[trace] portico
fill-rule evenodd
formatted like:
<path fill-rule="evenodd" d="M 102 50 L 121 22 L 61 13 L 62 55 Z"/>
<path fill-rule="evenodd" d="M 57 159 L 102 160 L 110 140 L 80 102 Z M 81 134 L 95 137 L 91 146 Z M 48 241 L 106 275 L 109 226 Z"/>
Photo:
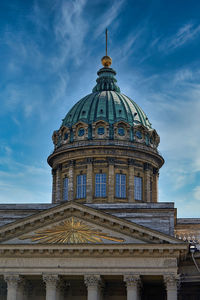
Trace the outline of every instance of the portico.
<path fill-rule="evenodd" d="M 117 299 L 137 300 L 144 299 L 144 294 L 147 295 L 147 292 L 143 286 L 145 282 L 145 277 L 136 274 L 122 275 L 101 275 L 97 274 L 70 276 L 47 273 L 42 275 L 34 275 L 36 276 L 26 275 L 27 276 L 12 274 L 11 273 L 4 276 L 4 279 L 7 284 L 7 293 L 4 289 L 4 294 L 0 296 L 2 300 L 31 300 L 37 298 L 39 300 L 63 300 L 67 299 L 92 300 L 99 300 L 108 299 L 112 300 Z M 157 279 L 157 289 L 160 285 L 160 289 L 161 290 L 154 292 L 154 299 L 163 299 L 172 300 L 177 299 L 177 291 L 175 287 L 177 286 L 177 276 L 170 274 L 172 275 L 167 275 L 170 280 L 172 288 L 163 289 L 163 283 L 166 279 L 166 275 L 160 276 L 159 281 Z M 151 276 L 152 285 L 155 281 L 156 276 Z M 150 292 L 148 298 L 148 299 L 152 300 Z"/>
<path fill-rule="evenodd" d="M 2 300 L 30 300 L 34 299 L 43 300 L 85 299 L 92 300 L 116 299 L 139 300 L 144 292 L 145 282 L 154 281 L 159 286 L 164 286 L 162 293 L 167 294 L 168 300 L 177 300 L 177 291 L 178 275 L 177 261 L 183 259 L 188 250 L 188 245 L 173 237 L 115 217 L 77 203 L 69 202 L 32 216 L 25 218 L 21 221 L 9 224 L 0 229 L 0 265 L 1 285 L 7 284 L 7 292 L 2 296 Z M 73 229 L 73 236 L 69 235 Z M 67 244 L 62 241 L 66 240 Z"/>

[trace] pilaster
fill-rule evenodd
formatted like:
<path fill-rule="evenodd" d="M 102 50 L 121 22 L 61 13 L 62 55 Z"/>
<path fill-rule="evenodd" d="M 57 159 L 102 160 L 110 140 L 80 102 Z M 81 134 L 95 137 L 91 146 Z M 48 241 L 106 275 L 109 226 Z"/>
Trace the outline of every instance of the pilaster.
<path fill-rule="evenodd" d="M 56 174 L 56 192 L 55 199 L 55 203 L 59 203 L 61 200 L 61 174 L 62 166 L 60 163 L 57 167 Z"/>
<path fill-rule="evenodd" d="M 128 162 L 129 166 L 129 175 L 128 190 L 128 201 L 130 202 L 134 202 L 134 161 L 131 159 L 130 158 Z"/>
<path fill-rule="evenodd" d="M 152 193 L 153 202 L 158 202 L 158 186 L 159 174 L 158 169 L 154 168 L 153 169 L 153 174 Z"/>
<path fill-rule="evenodd" d="M 56 199 L 56 170 L 52 169 L 52 203 L 55 203 Z"/>
<path fill-rule="evenodd" d="M 87 187 L 86 192 L 87 190 L 87 195 L 86 200 L 87 198 L 87 203 L 91 203 L 93 198 L 93 159 L 89 158 L 87 160 Z"/>
<path fill-rule="evenodd" d="M 114 202 L 115 189 L 114 191 L 115 184 L 114 167 L 114 158 L 109 158 L 108 163 L 109 165 L 108 170 L 109 168 L 108 173 L 108 202 Z"/>
<path fill-rule="evenodd" d="M 74 198 L 74 161 L 70 161 L 68 176 L 68 193 L 69 201 L 72 201 Z"/>
<path fill-rule="evenodd" d="M 151 202 L 151 174 L 150 167 L 148 163 L 145 163 L 144 166 L 144 184 L 145 202 Z"/>

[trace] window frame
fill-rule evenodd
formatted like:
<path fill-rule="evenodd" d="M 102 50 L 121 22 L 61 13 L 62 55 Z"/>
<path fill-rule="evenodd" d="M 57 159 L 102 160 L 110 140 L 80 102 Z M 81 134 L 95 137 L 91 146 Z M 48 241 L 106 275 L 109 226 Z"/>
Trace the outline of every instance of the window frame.
<path fill-rule="evenodd" d="M 126 199 L 127 197 L 127 193 L 126 182 L 127 182 L 126 178 L 126 174 L 116 173 L 115 176 L 115 197 L 117 198 Z"/>
<path fill-rule="evenodd" d="M 143 201 L 143 177 L 139 176 L 134 176 L 134 199 L 137 201 Z"/>
<path fill-rule="evenodd" d="M 86 174 L 79 174 L 78 176 L 77 174 L 76 183 L 76 198 L 79 199 L 85 199 L 86 197 L 86 190 L 87 182 L 86 178 L 87 180 Z"/>
<path fill-rule="evenodd" d="M 95 176 L 95 197 L 98 198 L 105 198 L 107 195 L 107 178 L 106 173 L 96 173 Z M 98 179 L 99 176 L 99 181 Z"/>
<path fill-rule="evenodd" d="M 68 191 L 69 178 L 68 177 L 64 177 L 63 180 L 63 191 L 62 195 L 63 201 L 68 201 L 69 199 L 69 189 Z M 67 181 L 67 186 L 66 184 Z"/>

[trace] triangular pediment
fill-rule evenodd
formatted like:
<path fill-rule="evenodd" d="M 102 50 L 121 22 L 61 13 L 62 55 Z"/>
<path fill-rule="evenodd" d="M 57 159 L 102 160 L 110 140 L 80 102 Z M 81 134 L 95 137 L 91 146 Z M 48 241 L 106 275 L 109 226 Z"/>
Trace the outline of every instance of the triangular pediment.
<path fill-rule="evenodd" d="M 7 244 L 11 245 L 24 244 L 54 244 L 52 245 L 61 244 L 65 245 L 76 244 L 115 244 L 119 245 L 130 244 L 181 244 L 182 241 L 167 235 L 134 223 L 102 212 L 84 205 L 72 202 L 68 202 L 39 213 L 9 224 L 5 225 L 0 228 L 0 246 Z"/>

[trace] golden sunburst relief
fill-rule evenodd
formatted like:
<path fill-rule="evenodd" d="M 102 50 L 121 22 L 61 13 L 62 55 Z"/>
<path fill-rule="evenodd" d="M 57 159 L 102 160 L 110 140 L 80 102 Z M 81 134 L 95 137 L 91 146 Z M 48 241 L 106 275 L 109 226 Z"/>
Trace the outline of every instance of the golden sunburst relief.
<path fill-rule="evenodd" d="M 52 227 L 52 228 L 39 231 L 36 231 L 34 235 L 21 237 L 20 239 L 30 239 L 34 242 L 53 244 L 68 244 L 89 243 L 102 243 L 104 239 L 107 240 L 117 242 L 124 242 L 124 239 L 109 236 L 105 233 L 100 232 L 95 230 L 87 225 L 83 221 L 75 220 L 73 217 L 68 220 L 63 222 L 59 225 Z"/>

